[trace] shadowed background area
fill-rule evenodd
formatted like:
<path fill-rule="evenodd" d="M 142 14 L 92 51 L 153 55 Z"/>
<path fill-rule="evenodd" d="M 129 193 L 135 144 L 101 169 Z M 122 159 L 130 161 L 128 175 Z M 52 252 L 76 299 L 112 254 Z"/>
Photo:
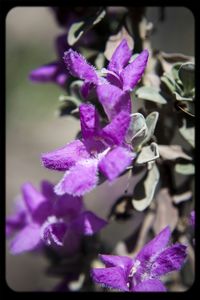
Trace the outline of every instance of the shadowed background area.
<path fill-rule="evenodd" d="M 52 61 L 56 58 L 54 48 L 54 38 L 64 31 L 57 26 L 51 11 L 47 8 L 41 7 L 16 7 L 9 12 L 6 19 L 6 211 L 7 215 L 11 213 L 13 201 L 20 193 L 20 187 L 24 182 L 29 181 L 37 187 L 42 179 L 47 179 L 56 183 L 61 177 L 61 173 L 52 172 L 42 167 L 40 161 L 40 154 L 57 148 L 74 139 L 79 129 L 79 122 L 71 117 L 58 118 L 55 112 L 58 106 L 58 97 L 62 94 L 62 90 L 54 84 L 34 84 L 27 79 L 30 71 L 45 63 Z M 183 7 L 167 7 L 165 13 L 165 20 L 158 27 L 152 38 L 152 47 L 167 52 L 180 52 L 187 55 L 194 55 L 194 18 L 190 10 Z M 44 271 L 48 264 L 46 259 L 36 254 L 26 254 L 18 256 L 11 256 L 7 250 L 6 259 L 6 277 L 8 285 L 16 291 L 50 290 L 60 279 L 45 276 Z M 120 178 L 120 183 L 115 183 L 111 186 L 106 183 L 99 187 L 93 192 L 86 196 L 86 202 L 89 208 L 97 212 L 99 216 L 106 217 L 109 209 L 112 205 L 114 200 L 124 191 L 127 183 L 126 175 Z M 125 224 L 110 224 L 100 235 L 113 246 L 120 237 L 124 237 L 131 233 L 134 226 L 137 227 L 142 219 L 143 214 L 141 212 L 137 225 L 134 220 Z M 153 22 L 158 16 L 158 7 L 147 8 L 147 18 Z M 109 239 L 112 232 L 112 241 Z M 117 232 L 117 237 L 113 234 Z"/>

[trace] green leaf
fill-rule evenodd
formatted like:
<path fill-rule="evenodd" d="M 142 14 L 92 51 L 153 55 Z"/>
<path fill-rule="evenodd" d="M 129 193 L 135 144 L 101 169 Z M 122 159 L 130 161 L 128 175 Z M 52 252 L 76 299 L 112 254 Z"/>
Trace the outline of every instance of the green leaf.
<path fill-rule="evenodd" d="M 143 87 L 138 88 L 136 92 L 136 96 L 141 99 L 146 100 L 147 100 L 162 104 L 166 104 L 167 102 L 163 96 L 162 97 L 158 90 L 152 87 L 143 86 Z"/>
<path fill-rule="evenodd" d="M 175 95 L 177 101 L 192 101 L 195 99 L 192 97 L 186 97 L 182 96 L 178 93 L 176 91 L 172 93 Z"/>
<path fill-rule="evenodd" d="M 101 70 L 104 66 L 105 61 L 105 57 L 103 53 L 99 53 L 96 58 L 95 61 L 95 65 L 98 70 Z"/>
<path fill-rule="evenodd" d="M 127 42 L 130 50 L 132 50 L 134 46 L 134 41 L 132 37 L 129 33 L 124 26 L 122 26 L 119 31 L 115 34 L 110 36 L 109 37 L 106 43 L 105 48 L 104 54 L 106 58 L 109 62 L 114 52 L 124 38 Z"/>
<path fill-rule="evenodd" d="M 144 144 L 148 142 L 150 140 L 154 133 L 156 125 L 158 120 L 159 114 L 159 113 L 155 111 L 153 112 L 152 112 L 147 116 L 145 120 L 147 128 L 148 128 L 147 134 L 145 138 L 142 142 L 142 144 Z"/>
<path fill-rule="evenodd" d="M 74 98 L 81 99 L 82 97 L 80 90 L 83 84 L 83 81 L 79 80 L 76 80 L 72 82 L 69 88 L 70 92 L 70 93 Z"/>
<path fill-rule="evenodd" d="M 178 173 L 185 175 L 193 175 L 195 172 L 195 168 L 193 164 L 176 164 L 175 167 L 175 171 Z"/>
<path fill-rule="evenodd" d="M 162 77 L 161 75 L 161 80 L 167 87 L 170 91 L 171 92 L 173 93 L 176 89 L 175 85 L 172 80 L 170 80 L 167 76 L 163 75 Z"/>
<path fill-rule="evenodd" d="M 183 150 L 181 146 L 179 145 L 158 145 L 158 147 L 159 153 L 162 158 L 162 159 L 167 160 L 175 160 L 179 158 L 182 158 L 188 160 L 192 160 L 192 158 L 190 156 L 183 152 Z"/>
<path fill-rule="evenodd" d="M 179 77 L 183 84 L 184 90 L 184 91 L 186 94 L 190 93 L 190 92 L 194 87 L 194 77 L 195 65 L 192 63 L 188 63 L 190 62 L 183 64 L 182 64 L 178 72 Z"/>
<path fill-rule="evenodd" d="M 126 138 L 127 143 L 132 143 L 133 147 L 136 148 L 143 140 L 146 137 L 148 128 L 147 130 L 146 122 L 144 116 L 140 113 L 135 113 L 131 115 L 131 122 L 127 133 Z"/>
<path fill-rule="evenodd" d="M 57 110 L 57 115 L 60 117 L 73 114 L 73 113 L 77 108 L 77 106 L 73 101 L 69 100 L 62 100 L 62 104 L 60 106 Z M 70 99 L 70 98 L 71 97 L 67 98 Z"/>
<path fill-rule="evenodd" d="M 73 23 L 70 28 L 68 34 L 67 41 L 70 46 L 74 45 L 80 38 L 83 34 L 84 34 L 91 28 L 95 25 L 99 23 L 105 16 L 106 15 L 106 11 L 103 9 L 99 9 L 94 16 L 89 17 L 85 18 L 78 22 Z"/>
<path fill-rule="evenodd" d="M 178 63 L 174 64 L 171 70 L 171 73 L 174 80 L 179 83 L 182 84 L 180 81 L 179 72 L 179 70 L 182 64 L 181 63 Z"/>
<path fill-rule="evenodd" d="M 186 141 L 193 147 L 195 147 L 194 133 L 195 131 L 194 132 L 194 127 L 186 127 L 186 119 L 183 119 L 183 126 L 180 128 L 179 129 L 180 134 L 181 134 Z"/>
<path fill-rule="evenodd" d="M 140 191 L 142 188 L 144 192 L 144 197 L 141 199 L 137 199 L 140 197 L 135 197 L 132 199 L 132 203 L 135 209 L 139 211 L 143 211 L 144 210 L 150 205 L 152 200 L 153 200 L 155 191 L 156 188 L 159 180 L 160 175 L 157 167 L 155 162 L 153 162 L 151 166 L 151 169 L 147 171 L 145 178 L 146 179 L 143 179 L 136 185 L 134 193 L 135 195 L 136 189 L 139 190 L 139 193 L 137 194 L 141 194 Z"/>
<path fill-rule="evenodd" d="M 142 147 L 141 151 L 138 156 L 136 162 L 138 164 L 142 164 L 146 163 L 150 161 L 153 161 L 159 157 L 158 145 L 154 142 L 149 145 L 144 147 Z"/>

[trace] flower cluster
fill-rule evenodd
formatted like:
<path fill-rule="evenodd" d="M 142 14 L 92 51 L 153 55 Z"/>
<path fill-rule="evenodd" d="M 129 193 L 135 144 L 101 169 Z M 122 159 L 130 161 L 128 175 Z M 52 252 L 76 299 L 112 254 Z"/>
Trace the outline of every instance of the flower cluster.
<path fill-rule="evenodd" d="M 93 32 L 87 32 L 91 25 L 98 23 L 102 16 L 101 9 L 96 18 L 86 24 L 86 38 L 77 42 L 73 50 L 66 41 L 66 35 L 59 36 L 56 41 L 56 48 L 58 59 L 52 63 L 46 64 L 32 71 L 28 77 L 34 82 L 53 82 L 65 89 L 70 81 L 72 76 L 81 80 L 81 93 L 84 100 L 77 109 L 81 129 L 80 136 L 61 147 L 55 150 L 41 154 L 41 163 L 45 168 L 66 173 L 55 186 L 47 181 L 42 181 L 40 193 L 31 183 L 25 183 L 22 187 L 22 199 L 18 201 L 15 213 L 6 219 L 6 234 L 9 238 L 13 236 L 10 245 L 11 254 L 19 254 L 26 251 L 31 251 L 51 247 L 59 256 L 72 256 L 80 251 L 83 237 L 94 235 L 106 226 L 107 222 L 92 212 L 85 209 L 83 196 L 91 191 L 104 180 L 111 182 L 115 180 L 130 168 L 134 168 L 133 164 L 139 156 L 138 164 L 149 163 L 147 168 L 149 172 L 144 180 L 144 185 L 150 194 L 151 201 L 159 176 L 154 160 L 159 157 L 157 144 L 153 143 L 149 146 L 137 147 L 136 137 L 144 143 L 151 141 L 159 114 L 154 112 L 145 118 L 139 112 L 132 115 L 132 106 L 131 93 L 142 78 L 148 62 L 149 52 L 146 48 L 141 53 L 133 55 L 126 39 L 122 38 L 112 55 L 106 68 L 95 69 L 84 57 L 76 51 L 78 47 L 96 38 Z M 165 292 L 166 288 L 161 280 L 162 276 L 170 272 L 180 270 L 186 259 L 187 254 L 186 245 L 176 243 L 168 246 L 171 235 L 170 226 L 163 225 L 164 229 L 143 247 L 135 257 L 111 255 L 99 255 L 100 260 L 105 264 L 105 268 L 93 268 L 90 273 L 94 282 L 104 287 L 120 291 L 131 292 L 147 291 Z M 76 14 L 70 14 L 67 9 L 67 18 L 56 6 L 53 10 L 60 24 L 69 32 L 69 28 L 76 18 Z M 64 275 L 66 282 L 79 278 L 78 274 L 71 272 Z M 194 212 L 191 212 L 190 224 L 194 227 Z M 57 289 L 68 290 L 68 286 L 63 286 L 63 282 Z M 90 101 L 91 94 L 95 95 L 95 101 Z M 160 96 L 159 101 L 166 102 Z M 102 111 L 106 118 L 102 120 Z M 79 35 L 83 34 L 79 27 Z"/>
<path fill-rule="evenodd" d="M 105 268 L 96 268 L 92 269 L 91 274 L 92 277 L 95 282 L 109 288 L 125 291 L 139 292 L 140 291 L 149 291 L 162 292 L 167 290 L 160 279 L 161 276 L 173 271 L 179 270 L 184 262 L 186 257 L 186 246 L 178 243 L 167 247 L 171 234 L 169 227 L 166 227 L 153 239 L 142 248 L 135 258 L 126 257 L 124 256 L 104 255 L 100 255 L 101 261 L 105 264 Z"/>
<path fill-rule="evenodd" d="M 90 211 L 84 210 L 83 201 L 82 197 L 74 197 L 66 194 L 63 196 L 57 196 L 53 190 L 53 184 L 47 181 L 41 181 L 41 192 L 38 192 L 31 183 L 25 183 L 22 188 L 23 201 L 17 202 L 18 208 L 14 215 L 7 217 L 6 222 L 6 230 L 7 236 L 11 236 L 12 234 L 16 233 L 10 244 L 10 250 L 12 254 L 19 254 L 23 252 L 39 249 L 45 245 L 45 244 L 52 247 L 59 252 L 61 247 L 62 252 L 68 255 L 73 254 L 79 249 L 82 236 L 87 235 L 93 235 L 106 225 L 108 223 Z"/>
<path fill-rule="evenodd" d="M 64 53 L 64 59 L 69 71 L 72 75 L 84 80 L 82 89 L 86 95 L 91 84 L 96 87 L 98 98 L 101 103 L 110 122 L 105 127 L 101 128 L 98 114 L 94 106 L 87 104 L 80 105 L 79 109 L 81 126 L 82 140 L 76 140 L 52 152 L 42 154 L 42 162 L 45 167 L 60 171 L 66 171 L 65 175 L 55 188 L 55 192 L 59 195 L 66 193 L 76 196 L 83 195 L 87 192 L 91 191 L 97 185 L 98 181 L 97 172 L 99 171 L 111 181 L 120 175 L 131 163 L 135 156 L 133 150 L 130 145 L 126 143 L 126 135 L 131 123 L 131 119 L 130 115 L 131 109 L 131 101 L 128 91 L 132 90 L 143 74 L 147 61 L 148 53 L 145 49 L 132 63 L 128 64 L 131 56 L 131 52 L 126 41 L 122 41 L 115 51 L 108 66 L 106 82 L 104 84 L 104 78 L 100 77 L 92 66 L 87 63 L 83 57 L 71 49 Z"/>

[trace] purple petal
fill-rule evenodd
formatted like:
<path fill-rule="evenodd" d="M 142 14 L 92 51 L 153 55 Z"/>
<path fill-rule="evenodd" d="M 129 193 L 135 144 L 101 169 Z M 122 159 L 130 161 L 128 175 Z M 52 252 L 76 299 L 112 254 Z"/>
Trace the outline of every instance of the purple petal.
<path fill-rule="evenodd" d="M 99 231 L 100 230 L 105 226 L 107 225 L 107 222 L 101 218 L 100 218 L 93 213 L 89 211 L 85 211 L 74 220 L 71 224 L 71 228 L 78 233 L 85 235 L 92 235 Z"/>
<path fill-rule="evenodd" d="M 107 267 L 119 267 L 123 269 L 126 273 L 127 274 L 129 274 L 131 268 L 133 264 L 133 260 L 130 258 L 125 256 L 109 255 L 99 255 L 99 256 L 101 260 L 105 265 Z"/>
<path fill-rule="evenodd" d="M 91 271 L 91 276 L 92 278 L 96 283 L 106 287 L 115 289 L 123 291 L 128 291 L 127 283 L 126 281 L 126 277 L 122 268 L 118 267 L 111 267 L 109 268 L 93 268 Z"/>
<path fill-rule="evenodd" d="M 85 80 L 89 82 L 94 82 L 92 83 L 97 84 L 98 80 L 98 77 L 94 67 L 87 63 L 84 57 L 75 51 L 71 49 L 70 49 L 64 53 L 64 61 L 69 71 L 72 75 L 73 76 L 77 77 L 83 80 Z"/>
<path fill-rule="evenodd" d="M 62 87 L 66 87 L 65 86 L 69 77 L 68 73 L 67 75 L 67 70 L 64 74 L 61 69 L 60 71 L 59 69 L 59 71 L 55 79 L 55 82 Z"/>
<path fill-rule="evenodd" d="M 36 82 L 51 82 L 55 80 L 55 77 L 58 71 L 59 67 L 59 63 L 58 62 L 54 62 L 42 66 L 32 71 L 31 72 L 29 75 L 29 79 Z"/>
<path fill-rule="evenodd" d="M 57 196 L 54 192 L 54 185 L 48 181 L 46 180 L 42 180 L 40 184 L 41 193 L 42 193 L 45 198 L 49 200 L 53 203 L 57 198 Z"/>
<path fill-rule="evenodd" d="M 41 237 L 43 241 L 44 241 L 46 245 L 61 246 L 63 246 L 64 238 L 64 236 L 67 230 L 67 225 L 62 221 L 58 221 L 54 216 L 50 217 L 49 218 L 43 225 L 41 229 Z"/>
<path fill-rule="evenodd" d="M 108 64 L 108 69 L 115 72 L 119 74 L 123 68 L 127 65 L 131 57 L 132 51 L 130 50 L 128 45 L 126 39 L 123 39 L 119 45 L 114 52 L 110 61 L 109 66 Z"/>
<path fill-rule="evenodd" d="M 38 246 L 41 240 L 40 237 L 40 228 L 37 224 L 33 223 L 28 225 L 18 233 L 12 241 L 10 245 L 10 251 L 13 255 L 22 253 L 23 252 L 32 250 Z"/>
<path fill-rule="evenodd" d="M 97 171 L 97 160 L 93 159 L 89 159 L 91 160 L 86 160 L 76 165 L 66 172 L 63 178 L 55 187 L 55 193 L 58 195 L 62 195 L 66 193 L 75 196 L 81 196 L 95 188 L 98 182 Z"/>
<path fill-rule="evenodd" d="M 94 84 L 90 82 L 84 82 L 81 88 L 81 93 L 84 98 L 88 98 L 87 97 L 89 93 L 92 89 L 94 86 Z"/>
<path fill-rule="evenodd" d="M 111 181 L 113 180 L 121 174 L 131 163 L 133 158 L 133 154 L 122 147 L 117 147 L 111 151 L 105 156 L 103 158 L 100 162 L 99 165 L 99 170 Z"/>
<path fill-rule="evenodd" d="M 66 219 L 66 216 L 68 220 L 72 220 L 73 219 L 79 215 L 83 208 L 83 199 L 80 197 L 74 197 L 70 195 L 66 194 L 65 195 L 58 197 L 60 196 L 57 196 L 58 198 L 54 206 L 54 213 L 58 218 L 65 217 Z"/>
<path fill-rule="evenodd" d="M 184 262 L 187 255 L 186 250 L 187 246 L 180 244 L 176 244 L 170 247 L 169 247 L 160 253 L 153 264 L 152 263 L 151 272 L 151 276 L 160 276 L 172 271 L 179 270 Z"/>
<path fill-rule="evenodd" d="M 47 168 L 52 169 L 54 169 L 60 171 L 64 171 L 75 165 L 78 160 L 82 159 L 86 159 L 90 157 L 90 156 L 85 147 L 83 143 L 79 140 L 76 140 L 69 143 L 63 147 L 51 152 L 45 153 L 43 153 L 41 157 L 43 165 Z"/>
<path fill-rule="evenodd" d="M 40 205 L 46 201 L 46 199 L 41 193 L 37 191 L 31 183 L 25 183 L 24 185 L 23 183 L 22 190 L 23 198 L 30 213 L 31 213 L 32 216 L 36 210 Z"/>
<path fill-rule="evenodd" d="M 166 290 L 165 286 L 163 284 L 160 280 L 156 279 L 148 279 L 136 285 L 132 290 L 136 292 L 165 292 Z"/>
<path fill-rule="evenodd" d="M 129 114 L 123 111 L 121 111 L 112 121 L 111 123 L 110 123 L 102 129 L 102 136 L 106 141 L 108 143 L 111 145 L 120 145 L 124 142 L 127 131 L 129 127 L 130 121 L 131 119 Z"/>
<path fill-rule="evenodd" d="M 131 91 L 135 86 L 141 78 L 143 74 L 147 64 L 148 56 L 149 54 L 147 50 L 145 49 L 137 56 L 135 60 L 126 67 L 121 73 L 121 75 L 120 75 L 123 81 L 123 90 L 126 91 Z"/>
<path fill-rule="evenodd" d="M 25 210 L 23 210 L 18 212 L 14 215 L 10 216 L 6 218 L 6 237 L 10 237 L 16 230 L 19 230 L 23 228 L 27 223 L 27 214 Z"/>
<path fill-rule="evenodd" d="M 80 114 L 81 130 L 82 135 L 83 139 L 87 139 L 93 137 L 98 134 L 100 128 L 99 121 L 99 117 L 97 111 L 93 105 L 89 104 L 81 104 L 79 107 Z"/>
<path fill-rule="evenodd" d="M 109 120 L 111 120 L 122 111 L 126 111 L 129 115 L 131 112 L 131 101 L 130 97 L 126 92 L 125 94 L 122 90 L 115 86 L 110 84 L 102 84 L 104 85 L 99 85 L 97 88 L 97 92 L 98 98 L 104 109 L 107 115 Z"/>
<path fill-rule="evenodd" d="M 157 236 L 144 246 L 137 256 L 137 258 L 135 258 L 141 262 L 146 261 L 147 261 L 153 256 L 159 253 L 160 253 L 161 250 L 164 249 L 169 241 L 171 234 L 170 227 L 168 226 L 164 228 Z"/>

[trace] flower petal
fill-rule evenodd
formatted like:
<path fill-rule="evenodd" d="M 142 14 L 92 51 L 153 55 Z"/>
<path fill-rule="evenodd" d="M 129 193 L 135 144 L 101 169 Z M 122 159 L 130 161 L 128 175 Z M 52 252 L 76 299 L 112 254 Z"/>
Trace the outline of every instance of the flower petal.
<path fill-rule="evenodd" d="M 107 225 L 107 222 L 101 218 L 100 218 L 93 213 L 89 211 L 85 211 L 76 218 L 71 224 L 71 228 L 78 233 L 86 235 L 92 235 L 99 231 L 100 230 L 106 225 Z"/>
<path fill-rule="evenodd" d="M 41 240 L 40 237 L 40 229 L 39 225 L 38 225 L 34 223 L 27 225 L 26 227 L 19 232 L 11 242 L 10 247 L 10 251 L 13 255 L 22 253 L 23 252 L 32 250 L 38 246 Z"/>
<path fill-rule="evenodd" d="M 46 180 L 42 180 L 40 184 L 41 193 L 42 193 L 45 198 L 51 201 L 52 201 L 52 203 L 57 199 L 57 195 L 54 192 L 54 185 L 50 182 Z"/>
<path fill-rule="evenodd" d="M 24 202 L 25 202 L 28 209 L 31 214 L 32 216 L 36 210 L 40 205 L 46 201 L 46 199 L 41 193 L 37 191 L 31 183 L 24 183 L 22 187 L 22 191 Z"/>
<path fill-rule="evenodd" d="M 6 237 L 10 237 L 16 230 L 19 230 L 23 228 L 27 223 L 27 215 L 25 210 L 22 210 L 13 215 L 6 218 Z"/>
<path fill-rule="evenodd" d="M 107 267 L 121 267 L 128 275 L 133 264 L 133 260 L 130 258 L 125 256 L 109 255 L 102 255 L 100 254 L 99 256 L 101 260 L 105 265 Z"/>
<path fill-rule="evenodd" d="M 127 65 L 131 57 L 132 51 L 130 50 L 128 45 L 126 39 L 123 39 L 119 45 L 114 52 L 110 61 L 109 66 L 108 64 L 108 69 L 115 72 L 119 74 L 123 68 Z"/>
<path fill-rule="evenodd" d="M 55 77 L 58 71 L 59 67 L 59 63 L 57 62 L 53 62 L 48 64 L 47 64 L 40 67 L 32 71 L 31 72 L 29 75 L 29 79 L 35 82 L 50 82 L 55 81 Z"/>
<path fill-rule="evenodd" d="M 67 225 L 62 221 L 57 220 L 54 216 L 52 216 L 48 218 L 48 219 L 43 225 L 41 229 L 40 234 L 42 239 L 45 243 L 47 245 L 59 246 L 63 246 L 64 238 L 64 236 L 67 230 Z"/>
<path fill-rule="evenodd" d="M 99 120 L 99 116 L 96 109 L 94 108 L 96 107 L 90 104 L 81 104 L 79 107 L 80 114 L 81 130 L 82 135 L 83 139 L 87 139 L 95 136 L 96 134 L 97 136 L 100 129 Z"/>
<path fill-rule="evenodd" d="M 66 65 L 69 71 L 72 75 L 73 76 L 77 77 L 83 80 L 85 80 L 89 82 L 94 82 L 92 83 L 97 84 L 98 80 L 98 77 L 94 67 L 87 63 L 84 57 L 75 51 L 71 49 L 70 49 L 64 53 L 64 57 L 63 58 Z"/>
<path fill-rule="evenodd" d="M 169 247 L 160 253 L 153 264 L 151 268 L 151 275 L 154 276 L 160 276 L 172 271 L 179 270 L 184 262 L 187 255 L 186 250 L 187 246 L 180 244 L 176 244 L 170 247 Z"/>
<path fill-rule="evenodd" d="M 163 284 L 160 280 L 156 279 L 148 279 L 136 285 L 132 290 L 136 292 L 165 292 L 166 290 L 165 286 Z"/>
<path fill-rule="evenodd" d="M 105 112 L 107 115 L 109 120 L 112 120 L 116 115 L 120 113 L 120 111 L 124 111 L 128 113 L 129 115 L 131 112 L 131 101 L 130 97 L 126 92 L 125 94 L 122 90 L 115 86 L 110 84 L 102 84 L 97 87 L 97 92 L 98 98 L 103 107 Z"/>
<path fill-rule="evenodd" d="M 91 160 L 86 160 L 79 163 L 66 172 L 62 180 L 56 185 L 54 190 L 57 195 L 62 195 L 66 193 L 75 196 L 81 196 L 95 188 L 98 182 L 97 171 L 97 160 L 95 159 L 89 159 Z"/>
<path fill-rule="evenodd" d="M 131 63 L 122 71 L 120 75 L 123 81 L 123 90 L 126 91 L 130 91 L 134 88 L 137 83 L 141 78 L 143 74 L 147 64 L 148 56 L 149 54 L 147 50 L 145 49 L 137 56 L 135 60 Z"/>
<path fill-rule="evenodd" d="M 163 248 L 164 250 L 170 238 L 171 234 L 170 228 L 171 227 L 167 226 L 153 239 L 142 248 L 142 249 L 138 254 L 136 259 L 140 261 L 140 262 L 147 261 L 153 256 L 160 252 Z"/>
<path fill-rule="evenodd" d="M 60 218 L 63 217 L 67 217 L 68 221 L 69 220 L 73 219 L 79 215 L 83 208 L 83 201 L 82 197 L 74 197 L 70 195 L 66 194 L 62 196 L 57 196 L 58 198 L 54 206 L 54 212 L 56 216 L 56 217 Z"/>
<path fill-rule="evenodd" d="M 92 278 L 96 283 L 109 288 L 117 289 L 123 291 L 128 291 L 126 280 L 123 269 L 119 267 L 111 267 L 109 268 L 93 268 L 91 271 L 91 276 Z"/>
<path fill-rule="evenodd" d="M 109 124 L 102 129 L 102 136 L 106 141 L 108 143 L 111 145 L 120 145 L 124 142 L 127 131 L 129 127 L 130 121 L 131 120 L 130 116 L 127 112 L 121 111 Z"/>
<path fill-rule="evenodd" d="M 89 158 L 89 154 L 86 149 L 86 148 L 83 143 L 79 140 L 74 140 L 63 147 L 51 152 L 45 153 L 43 153 L 41 157 L 43 165 L 47 168 L 52 169 L 54 169 L 60 171 L 64 171 L 75 165 L 78 160 L 83 159 Z"/>
<path fill-rule="evenodd" d="M 125 149 L 126 148 L 120 147 L 116 147 L 105 156 L 102 159 L 99 164 L 99 170 L 111 181 L 115 179 L 117 177 L 130 165 L 134 157 L 133 153 L 130 152 Z"/>
<path fill-rule="evenodd" d="M 88 98 L 87 97 L 94 86 L 94 84 L 90 82 L 84 82 L 81 88 L 81 93 L 84 98 Z"/>

